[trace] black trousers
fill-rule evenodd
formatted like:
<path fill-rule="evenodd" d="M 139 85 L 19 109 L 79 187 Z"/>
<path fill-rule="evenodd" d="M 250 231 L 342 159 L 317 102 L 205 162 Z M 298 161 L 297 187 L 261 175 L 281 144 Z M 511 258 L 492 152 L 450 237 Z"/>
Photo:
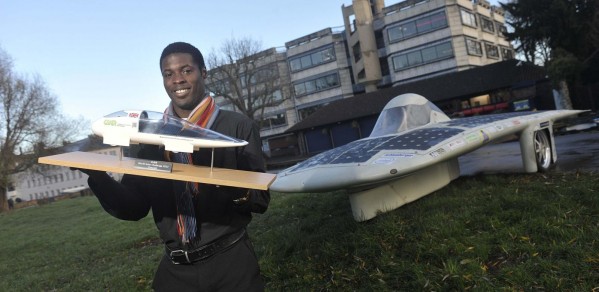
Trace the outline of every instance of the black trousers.
<path fill-rule="evenodd" d="M 242 239 L 226 250 L 216 254 L 204 260 L 190 264 L 180 265 L 176 265 L 172 263 L 169 257 L 165 254 L 160 263 L 156 272 L 153 283 L 153 289 L 158 292 L 163 291 L 175 291 L 179 292 L 190 291 L 264 291 L 264 285 L 259 271 L 258 260 L 248 237 L 244 236 Z"/>

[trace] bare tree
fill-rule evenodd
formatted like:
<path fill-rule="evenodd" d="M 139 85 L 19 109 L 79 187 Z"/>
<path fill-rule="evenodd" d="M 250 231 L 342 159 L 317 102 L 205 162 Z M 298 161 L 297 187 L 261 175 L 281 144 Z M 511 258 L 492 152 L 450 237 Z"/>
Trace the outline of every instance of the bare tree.
<path fill-rule="evenodd" d="M 70 138 L 79 133 L 81 123 L 71 121 L 61 115 L 58 111 L 58 103 L 56 97 L 52 95 L 40 77 L 29 79 L 19 76 L 13 72 L 12 60 L 5 52 L 0 49 L 0 114 L 0 212 L 7 210 L 7 190 L 11 184 L 11 175 L 25 170 L 34 165 L 38 157 L 44 154 L 47 149 L 61 145 Z"/>
<path fill-rule="evenodd" d="M 289 95 L 289 86 L 284 74 L 288 71 L 284 53 L 280 53 L 274 48 L 263 50 L 261 43 L 250 38 L 237 39 L 233 38 L 224 42 L 218 52 L 213 50 L 206 59 L 208 73 L 206 85 L 208 90 L 215 96 L 223 98 L 232 104 L 236 109 L 254 120 L 262 121 L 266 108 L 277 106 L 283 102 Z"/>

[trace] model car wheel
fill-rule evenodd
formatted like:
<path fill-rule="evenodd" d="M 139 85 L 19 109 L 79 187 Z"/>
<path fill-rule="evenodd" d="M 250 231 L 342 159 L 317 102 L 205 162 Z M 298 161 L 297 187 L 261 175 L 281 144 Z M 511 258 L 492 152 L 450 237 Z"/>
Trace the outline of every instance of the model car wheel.
<path fill-rule="evenodd" d="M 534 148 L 537 166 L 539 172 L 544 172 L 550 169 L 553 165 L 552 152 L 551 145 L 546 131 L 540 130 L 542 131 L 536 131 L 534 135 Z"/>

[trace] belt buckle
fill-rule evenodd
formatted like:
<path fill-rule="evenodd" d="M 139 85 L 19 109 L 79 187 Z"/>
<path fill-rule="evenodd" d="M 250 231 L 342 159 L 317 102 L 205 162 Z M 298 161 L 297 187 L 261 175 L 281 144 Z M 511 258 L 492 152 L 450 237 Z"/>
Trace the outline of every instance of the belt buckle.
<path fill-rule="evenodd" d="M 171 251 L 169 257 L 170 255 L 171 261 L 175 264 L 182 264 L 179 262 L 175 261 L 175 257 L 179 257 L 184 256 L 188 264 L 191 263 L 191 262 L 188 255 L 188 251 L 182 250 L 173 250 L 175 251 Z"/>

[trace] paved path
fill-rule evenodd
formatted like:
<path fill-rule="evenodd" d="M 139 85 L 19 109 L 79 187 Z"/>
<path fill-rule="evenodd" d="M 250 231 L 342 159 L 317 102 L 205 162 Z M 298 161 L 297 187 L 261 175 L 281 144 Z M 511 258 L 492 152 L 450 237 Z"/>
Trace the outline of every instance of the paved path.
<path fill-rule="evenodd" d="M 480 173 L 523 173 L 524 170 L 518 141 L 504 143 L 485 146 L 459 158 L 460 163 L 461 175 L 472 175 Z M 599 131 L 580 133 L 556 136 L 557 158 L 556 171 L 573 171 L 578 170 L 599 172 Z"/>

